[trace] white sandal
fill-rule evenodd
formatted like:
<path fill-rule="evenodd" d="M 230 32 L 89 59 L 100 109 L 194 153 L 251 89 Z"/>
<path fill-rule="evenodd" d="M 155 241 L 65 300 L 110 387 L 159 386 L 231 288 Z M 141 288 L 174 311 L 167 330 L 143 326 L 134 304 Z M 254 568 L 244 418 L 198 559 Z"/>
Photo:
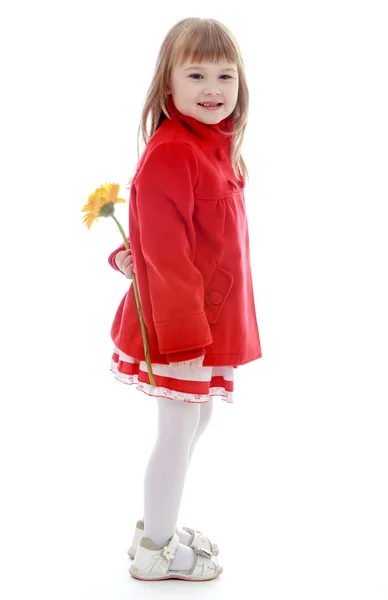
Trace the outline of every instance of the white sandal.
<path fill-rule="evenodd" d="M 196 546 L 205 550 L 215 556 L 218 556 L 219 552 L 217 545 L 213 543 L 205 536 L 199 531 L 185 527 L 182 527 L 183 530 L 191 534 L 191 539 L 187 545 L 190 547 Z M 127 552 L 130 558 L 134 559 L 135 555 L 141 539 L 144 535 L 144 521 L 142 520 L 137 521 L 137 522 L 131 546 Z"/>
<path fill-rule="evenodd" d="M 190 581 L 202 581 L 214 579 L 218 577 L 224 570 L 219 564 L 217 558 L 213 557 L 211 553 L 195 546 L 193 548 L 195 555 L 194 564 L 191 570 L 184 570 L 170 569 L 171 562 L 174 558 L 179 542 L 179 536 L 175 533 L 163 546 L 159 547 L 155 546 L 150 539 L 144 537 L 141 539 L 135 555 L 134 561 L 129 569 L 130 574 L 137 579 L 148 581 L 156 581 L 170 579 L 178 579 Z"/>

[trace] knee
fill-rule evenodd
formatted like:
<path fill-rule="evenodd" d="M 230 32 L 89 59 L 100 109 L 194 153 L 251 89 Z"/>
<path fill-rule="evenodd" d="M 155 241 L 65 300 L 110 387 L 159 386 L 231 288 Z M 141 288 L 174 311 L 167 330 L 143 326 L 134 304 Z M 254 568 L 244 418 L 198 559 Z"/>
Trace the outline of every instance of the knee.
<path fill-rule="evenodd" d="M 190 444 L 198 428 L 201 416 L 199 404 L 192 404 L 160 398 L 163 402 L 159 402 L 159 420 L 158 439 L 175 444 L 186 445 Z"/>
<path fill-rule="evenodd" d="M 198 433 L 200 433 L 204 431 L 207 427 L 208 426 L 212 416 L 213 408 L 213 398 L 210 398 L 208 402 L 201 405 L 200 406 L 200 418 L 198 428 Z"/>

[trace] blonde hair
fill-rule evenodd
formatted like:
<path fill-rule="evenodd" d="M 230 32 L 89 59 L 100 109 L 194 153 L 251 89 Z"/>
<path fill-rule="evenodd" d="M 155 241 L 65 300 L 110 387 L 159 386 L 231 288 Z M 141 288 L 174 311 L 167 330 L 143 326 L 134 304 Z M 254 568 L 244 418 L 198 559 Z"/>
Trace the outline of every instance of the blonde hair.
<path fill-rule="evenodd" d="M 240 150 L 246 129 L 249 109 L 249 95 L 244 64 L 238 44 L 232 33 L 221 23 L 215 19 L 185 18 L 176 23 L 168 32 L 161 46 L 157 60 L 152 81 L 146 96 L 142 112 L 137 141 L 138 161 L 140 156 L 139 147 L 139 135 L 141 131 L 144 144 L 147 145 L 150 138 L 166 118 L 171 118 L 166 107 L 167 93 L 172 67 L 176 64 L 182 65 L 187 59 L 191 58 L 193 62 L 218 62 L 223 61 L 237 64 L 239 83 L 238 96 L 236 106 L 231 115 L 234 122 L 234 128 L 232 132 L 221 132 L 225 135 L 234 135 L 231 145 L 231 165 L 236 176 L 239 180 L 241 173 L 244 178 L 248 177 L 248 171 Z M 151 115 L 151 129 L 149 134 L 146 126 L 149 115 Z M 128 182 L 129 187 L 134 176 Z"/>

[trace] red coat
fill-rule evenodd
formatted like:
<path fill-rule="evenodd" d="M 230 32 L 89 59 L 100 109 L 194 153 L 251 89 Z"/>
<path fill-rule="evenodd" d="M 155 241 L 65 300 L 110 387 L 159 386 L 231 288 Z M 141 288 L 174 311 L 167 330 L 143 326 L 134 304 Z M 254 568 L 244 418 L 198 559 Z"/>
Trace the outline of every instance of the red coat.
<path fill-rule="evenodd" d="M 150 139 L 141 157 L 130 189 L 129 212 L 129 241 L 148 341 L 151 362 L 166 364 L 190 359 L 206 354 L 202 366 L 237 366 L 259 359 L 262 355 L 255 309 L 250 262 L 248 226 L 246 216 L 244 194 L 245 181 L 239 182 L 233 172 L 229 156 L 231 140 L 215 130 L 217 126 L 204 124 L 177 111 L 170 94 L 166 105 L 173 120 L 165 118 Z M 145 360 L 143 341 L 132 281 L 116 312 L 111 330 L 112 340 L 120 350 L 139 360 Z M 109 264 L 118 271 L 114 258 L 126 246 L 122 244 L 109 255 Z M 219 124 L 230 131 L 234 126 L 230 115 Z"/>

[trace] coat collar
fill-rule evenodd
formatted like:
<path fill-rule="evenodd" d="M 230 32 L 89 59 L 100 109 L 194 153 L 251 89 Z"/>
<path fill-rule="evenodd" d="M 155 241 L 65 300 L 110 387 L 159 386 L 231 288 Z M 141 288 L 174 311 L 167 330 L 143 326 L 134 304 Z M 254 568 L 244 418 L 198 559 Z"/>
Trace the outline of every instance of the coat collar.
<path fill-rule="evenodd" d="M 194 118 L 183 114 L 176 108 L 171 94 L 169 94 L 167 98 L 166 105 L 168 111 L 174 123 L 183 125 L 187 129 L 203 140 L 224 145 L 231 145 L 232 141 L 232 136 L 226 136 L 216 130 L 219 128 L 223 131 L 233 131 L 234 125 L 233 119 L 230 115 L 217 124 L 205 124 Z"/>

